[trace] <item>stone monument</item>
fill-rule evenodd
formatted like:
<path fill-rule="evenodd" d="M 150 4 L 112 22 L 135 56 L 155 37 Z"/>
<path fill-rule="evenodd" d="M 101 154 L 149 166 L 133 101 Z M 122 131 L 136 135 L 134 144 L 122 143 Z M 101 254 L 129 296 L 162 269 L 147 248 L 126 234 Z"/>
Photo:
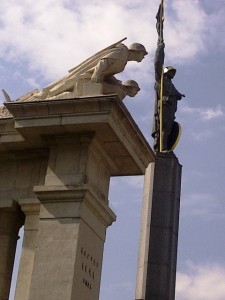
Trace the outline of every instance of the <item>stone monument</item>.
<path fill-rule="evenodd" d="M 164 50 L 165 46 L 163 38 L 164 1 L 162 0 L 156 17 L 157 21 L 156 27 L 158 34 L 158 40 L 155 58 L 155 81 L 156 100 L 154 118 L 153 134 L 154 140 L 154 149 L 156 153 L 156 161 L 148 166 L 145 176 L 143 199 L 141 231 L 140 236 L 138 268 L 137 275 L 136 300 L 175 300 L 175 294 L 176 268 L 177 256 L 178 234 L 181 184 L 181 166 L 173 151 L 180 137 L 180 125 L 175 120 L 175 113 L 177 109 L 177 101 L 181 99 L 184 95 L 178 92 L 172 83 L 172 79 L 177 71 L 172 66 L 164 68 Z"/>
<path fill-rule="evenodd" d="M 110 176 L 124 176 L 144 174 L 146 168 L 156 157 L 141 132 L 121 100 L 129 94 L 134 96 L 139 89 L 138 84 L 131 80 L 123 84 L 116 79 L 114 75 L 124 70 L 127 61 L 134 60 L 140 62 L 147 53 L 143 45 L 136 43 L 128 48 L 119 42 L 101 51 L 70 71 L 68 75 L 40 91 L 36 90 L 28 93 L 15 101 L 4 91 L 6 101 L 1 109 L 0 128 L 0 168 L 1 172 L 0 183 L 0 245 L 2 249 L 0 259 L 0 299 L 8 300 L 16 243 L 19 229 L 24 223 L 24 239 L 15 296 L 15 300 L 70 300 L 74 299 L 85 300 L 97 300 L 99 296 L 103 252 L 107 229 L 117 218 L 109 206 L 108 199 Z"/>

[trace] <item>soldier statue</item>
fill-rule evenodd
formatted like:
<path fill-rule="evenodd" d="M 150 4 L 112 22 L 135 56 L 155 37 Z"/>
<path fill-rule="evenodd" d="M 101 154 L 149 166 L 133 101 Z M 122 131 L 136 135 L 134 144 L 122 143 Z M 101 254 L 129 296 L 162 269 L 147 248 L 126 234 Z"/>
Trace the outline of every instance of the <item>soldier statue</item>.
<path fill-rule="evenodd" d="M 174 67 L 170 66 L 163 68 L 165 55 L 164 51 L 165 47 L 163 36 L 163 23 L 164 19 L 162 16 L 162 5 L 160 5 L 159 10 L 156 17 L 157 18 L 157 22 L 156 26 L 158 34 L 157 48 L 156 50 L 154 63 L 155 71 L 155 108 L 153 130 L 152 135 L 154 139 L 154 148 L 156 152 L 170 152 L 175 144 L 179 134 L 179 124 L 175 120 L 175 114 L 177 110 L 177 101 L 182 99 L 185 95 L 180 93 L 175 87 L 172 81 L 176 73 L 176 69 Z M 160 122 L 162 122 L 161 127 L 161 134 L 160 131 Z M 160 103 L 160 98 L 162 98 L 161 101 L 161 106 Z"/>

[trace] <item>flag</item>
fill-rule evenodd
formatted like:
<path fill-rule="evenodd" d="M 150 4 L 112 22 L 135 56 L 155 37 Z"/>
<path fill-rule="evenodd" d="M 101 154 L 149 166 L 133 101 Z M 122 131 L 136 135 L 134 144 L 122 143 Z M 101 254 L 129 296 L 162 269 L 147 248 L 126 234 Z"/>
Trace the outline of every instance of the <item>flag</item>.
<path fill-rule="evenodd" d="M 161 5 L 160 3 L 159 7 L 156 17 L 157 20 L 156 27 L 158 34 L 158 35 L 161 40 L 162 43 L 163 41 L 163 29 L 164 13 L 164 0 L 161 0 Z"/>

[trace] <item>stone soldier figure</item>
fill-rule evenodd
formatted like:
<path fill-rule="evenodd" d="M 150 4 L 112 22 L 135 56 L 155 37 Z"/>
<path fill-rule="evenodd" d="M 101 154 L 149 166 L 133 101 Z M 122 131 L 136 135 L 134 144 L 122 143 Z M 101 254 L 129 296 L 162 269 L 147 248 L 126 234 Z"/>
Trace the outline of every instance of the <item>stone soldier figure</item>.
<path fill-rule="evenodd" d="M 103 95 L 116 94 L 119 100 L 123 100 L 126 96 L 133 97 L 137 94 L 140 88 L 137 82 L 133 80 L 128 80 L 123 83 L 114 76 L 123 71 L 125 68 L 128 61 L 132 61 L 141 62 L 148 53 L 143 45 L 139 43 L 133 43 L 128 47 L 121 43 L 127 38 L 124 38 L 93 55 L 75 67 L 69 70 L 69 74 L 52 83 L 45 87 L 40 91 L 37 89 L 27 93 L 15 100 L 20 102 L 44 100 L 55 99 L 71 99 L 83 96 Z M 8 111 L 4 106 L 0 108 L 0 116 L 8 116 Z M 11 101 L 10 97 L 4 89 L 3 92 L 6 102 Z"/>
<path fill-rule="evenodd" d="M 163 18 L 158 17 L 162 8 L 160 6 L 157 16 L 157 24 L 156 26 L 158 34 L 158 38 L 157 47 L 155 55 L 154 65 L 155 69 L 155 89 L 156 95 L 155 108 L 153 130 L 152 135 L 155 139 L 154 148 L 156 152 L 160 151 L 160 109 L 162 109 L 162 138 L 162 151 L 165 152 L 170 151 L 170 139 L 172 132 L 174 124 L 175 116 L 177 109 L 177 101 L 182 99 L 185 95 L 180 93 L 175 87 L 172 82 L 172 80 L 176 73 L 176 69 L 171 66 L 165 67 L 163 71 L 163 69 L 165 54 L 164 50 L 165 46 L 163 38 Z M 162 107 L 160 107 L 160 97 L 162 96 L 162 103 Z M 162 95 L 161 94 L 161 82 L 162 84 Z"/>
<path fill-rule="evenodd" d="M 126 96 L 133 97 L 140 91 L 140 88 L 137 82 L 133 80 L 128 80 L 123 83 L 118 81 L 118 83 L 117 84 L 113 83 L 113 84 L 105 82 L 103 84 L 103 94 L 117 94 L 119 100 L 123 100 Z"/>
<path fill-rule="evenodd" d="M 148 53 L 143 45 L 138 43 L 133 43 L 128 47 L 123 44 L 118 42 L 97 53 L 79 65 L 70 70 L 68 75 L 44 88 L 43 90 L 35 95 L 36 98 L 44 99 L 58 95 L 64 92 L 70 92 L 74 91 L 79 93 L 80 86 L 82 86 L 83 82 L 104 83 L 119 85 L 118 84 L 119 81 L 113 76 L 123 71 L 128 61 L 134 61 L 141 62 Z"/>

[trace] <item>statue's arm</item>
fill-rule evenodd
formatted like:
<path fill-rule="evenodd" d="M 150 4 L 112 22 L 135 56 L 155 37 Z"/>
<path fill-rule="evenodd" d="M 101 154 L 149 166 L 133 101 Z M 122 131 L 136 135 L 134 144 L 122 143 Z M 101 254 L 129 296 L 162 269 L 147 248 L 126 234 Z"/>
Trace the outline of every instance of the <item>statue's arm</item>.
<path fill-rule="evenodd" d="M 177 98 L 177 100 L 181 100 L 183 96 L 184 98 L 185 96 L 185 95 L 180 93 L 171 82 L 170 85 L 167 87 L 168 91 L 168 95 L 171 96 L 169 95 L 176 96 Z"/>
<path fill-rule="evenodd" d="M 91 79 L 92 82 L 100 82 L 104 81 L 104 76 L 110 67 L 115 64 L 116 60 L 115 59 L 106 57 L 106 58 L 101 59 L 95 68 L 92 76 Z"/>

